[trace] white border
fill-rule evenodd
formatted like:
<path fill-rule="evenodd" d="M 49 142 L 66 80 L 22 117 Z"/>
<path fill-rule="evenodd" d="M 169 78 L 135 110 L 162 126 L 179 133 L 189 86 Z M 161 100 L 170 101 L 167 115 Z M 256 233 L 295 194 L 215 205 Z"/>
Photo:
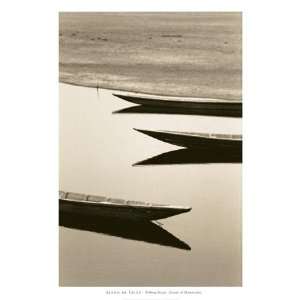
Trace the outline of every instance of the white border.
<path fill-rule="evenodd" d="M 1 6 L 1 100 L 1 127 L 2 131 L 1 162 L 2 209 L 1 220 L 1 294 L 3 299 L 116 299 L 110 296 L 104 297 L 104 288 L 58 288 L 58 259 L 57 208 L 56 201 L 58 185 L 58 76 L 57 53 L 58 11 L 243 11 L 244 17 L 244 133 L 244 174 L 243 178 L 244 236 L 244 288 L 200 288 L 202 295 L 196 298 L 221 299 L 295 299 L 299 298 L 298 283 L 299 229 L 299 177 L 298 173 L 299 159 L 299 93 L 297 89 L 299 82 L 299 11 L 293 1 L 221 1 L 177 0 L 151 1 L 134 0 L 106 1 L 28 1 L 8 1 Z M 126 297 L 126 299 L 143 299 L 138 297 Z M 160 296 L 153 299 L 165 299 Z"/>
<path fill-rule="evenodd" d="M 242 1 L 236 0 L 227 0 L 225 5 L 223 0 L 217 0 L 203 1 L 200 2 L 197 0 L 182 1 L 178 0 L 166 0 L 158 2 L 149 1 L 145 0 L 124 0 L 126 1 L 118 0 L 112 0 L 104 2 L 95 1 L 91 0 L 71 2 L 67 1 L 59 1 L 58 7 L 60 11 L 241 11 L 243 7 Z"/>

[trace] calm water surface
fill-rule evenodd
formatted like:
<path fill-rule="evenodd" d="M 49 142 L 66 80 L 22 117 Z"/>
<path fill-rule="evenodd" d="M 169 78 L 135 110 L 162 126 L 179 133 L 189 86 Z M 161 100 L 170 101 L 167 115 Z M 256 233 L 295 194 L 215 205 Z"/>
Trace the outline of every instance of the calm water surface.
<path fill-rule="evenodd" d="M 111 91 L 101 89 L 98 94 L 95 89 L 60 84 L 60 190 L 105 196 L 130 200 L 193 206 L 191 212 L 160 221 L 163 229 L 179 242 L 171 241 L 168 246 L 163 245 L 162 239 L 169 239 L 158 232 L 151 233 L 151 240 L 147 239 L 148 231 L 141 230 L 139 238 L 131 238 L 136 234 L 132 228 L 121 228 L 122 234 L 116 233 L 115 224 L 102 224 L 87 226 L 81 221 L 68 222 L 60 227 L 60 284 L 67 286 L 234 286 L 241 285 L 242 264 L 241 247 L 241 163 L 188 164 L 137 166 L 132 165 L 151 157 L 180 148 L 151 138 L 133 130 L 134 127 L 142 129 L 226 133 L 240 134 L 241 130 L 241 119 L 197 116 L 144 114 L 113 114 L 113 112 L 133 105 L 113 96 Z M 188 247 L 180 247 L 180 242 Z"/>

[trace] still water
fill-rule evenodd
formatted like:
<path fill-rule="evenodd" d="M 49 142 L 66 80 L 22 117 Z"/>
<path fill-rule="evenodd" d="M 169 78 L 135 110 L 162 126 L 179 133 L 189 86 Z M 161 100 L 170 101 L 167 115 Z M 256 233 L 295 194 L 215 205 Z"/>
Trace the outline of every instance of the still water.
<path fill-rule="evenodd" d="M 113 91 L 96 89 L 60 84 L 60 190 L 131 200 L 179 205 L 192 206 L 192 212 L 161 220 L 162 226 L 134 228 L 113 222 L 109 224 L 90 219 L 64 218 L 60 228 L 60 285 L 67 286 L 240 286 L 242 281 L 241 221 L 241 181 L 242 169 L 240 163 L 198 163 L 135 165 L 137 163 L 164 153 L 176 150 L 181 148 L 153 139 L 132 129 L 134 128 L 156 130 L 226 133 L 241 134 L 241 119 L 185 115 L 113 113 L 133 105 L 112 95 Z"/>

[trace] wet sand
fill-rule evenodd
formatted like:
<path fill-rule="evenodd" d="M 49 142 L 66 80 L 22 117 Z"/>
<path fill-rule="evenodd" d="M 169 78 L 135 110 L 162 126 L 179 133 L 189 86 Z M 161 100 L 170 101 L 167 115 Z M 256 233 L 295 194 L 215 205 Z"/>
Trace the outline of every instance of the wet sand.
<path fill-rule="evenodd" d="M 219 98 L 237 100 L 241 99 L 241 78 L 242 74 L 241 55 L 241 13 L 217 13 L 60 13 L 60 81 L 77 85 L 108 88 L 162 95 Z"/>

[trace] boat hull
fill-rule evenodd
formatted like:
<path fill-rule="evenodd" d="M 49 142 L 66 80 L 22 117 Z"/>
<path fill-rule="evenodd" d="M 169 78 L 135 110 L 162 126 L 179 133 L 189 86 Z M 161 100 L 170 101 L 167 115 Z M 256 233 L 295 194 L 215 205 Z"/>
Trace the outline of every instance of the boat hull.
<path fill-rule="evenodd" d="M 187 148 L 206 148 L 211 151 L 217 151 L 224 150 L 228 149 L 241 151 L 242 147 L 242 140 L 225 139 L 221 139 L 198 136 L 194 134 L 178 133 L 174 132 L 154 131 L 148 130 L 134 129 L 137 131 L 162 141 L 168 143 Z"/>
<path fill-rule="evenodd" d="M 155 107 L 167 108 L 172 109 L 181 109 L 184 111 L 188 112 L 189 110 L 195 113 L 199 112 L 199 114 L 213 112 L 211 113 L 216 113 L 221 112 L 225 115 L 231 116 L 242 117 L 242 102 L 238 101 L 222 100 L 214 100 L 206 99 L 192 100 L 188 99 L 184 100 L 162 99 L 150 98 L 124 95 L 114 94 L 116 96 L 122 99 L 132 103 L 144 106 Z"/>
<path fill-rule="evenodd" d="M 100 216 L 105 217 L 136 220 L 156 220 L 165 218 L 179 214 L 187 212 L 191 210 L 191 208 L 187 208 L 162 207 L 143 206 L 121 205 L 95 203 L 87 201 L 77 201 L 59 199 L 59 207 L 60 211 L 72 213 L 76 213 Z"/>

